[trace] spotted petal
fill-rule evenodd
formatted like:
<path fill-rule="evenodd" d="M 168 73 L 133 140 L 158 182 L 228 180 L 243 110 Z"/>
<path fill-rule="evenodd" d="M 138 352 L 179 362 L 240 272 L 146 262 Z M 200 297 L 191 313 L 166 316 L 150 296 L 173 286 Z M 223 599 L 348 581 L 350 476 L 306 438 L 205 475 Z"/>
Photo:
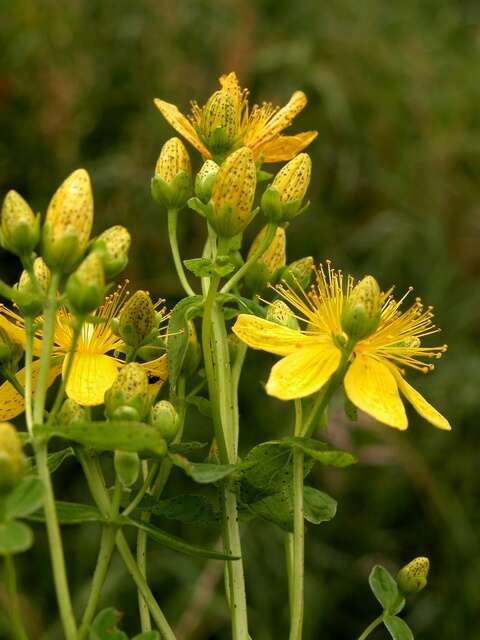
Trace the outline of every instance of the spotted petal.
<path fill-rule="evenodd" d="M 307 147 L 318 135 L 318 131 L 309 131 L 290 136 L 282 136 L 280 135 L 264 145 L 260 151 L 263 156 L 264 162 L 269 163 L 288 161 Z"/>
<path fill-rule="evenodd" d="M 26 337 L 23 318 L 10 309 L 9 309 L 2 304 L 0 304 L 0 326 L 13 340 L 24 348 L 26 345 Z M 33 352 L 35 355 L 39 355 L 41 351 L 41 342 L 38 338 L 34 338 L 33 345 Z"/>
<path fill-rule="evenodd" d="M 384 424 L 402 430 L 407 428 L 408 422 L 404 407 L 400 397 L 396 380 L 388 366 L 376 358 L 360 354 L 355 357 L 346 374 L 344 381 L 346 393 L 351 402 L 363 411 Z"/>
<path fill-rule="evenodd" d="M 451 426 L 446 418 L 439 412 L 416 390 L 408 383 L 406 381 L 398 370 L 392 367 L 394 375 L 400 390 L 420 415 L 437 428 L 445 430 L 451 430 Z"/>
<path fill-rule="evenodd" d="M 263 350 L 278 355 L 285 356 L 291 354 L 299 348 L 311 344 L 312 339 L 305 336 L 300 332 L 263 319 L 256 316 L 245 314 L 240 314 L 233 328 L 233 332 L 244 342 L 251 348 Z"/>
<path fill-rule="evenodd" d="M 284 107 L 277 111 L 267 123 L 259 132 L 255 138 L 249 141 L 248 146 L 254 151 L 258 150 L 271 140 L 287 127 L 289 126 L 297 114 L 304 108 L 307 103 L 306 95 L 301 91 L 296 91 L 291 97 L 289 101 Z"/>
<path fill-rule="evenodd" d="M 195 147 L 205 159 L 209 159 L 212 157 L 210 153 L 200 140 L 191 122 L 180 112 L 176 106 L 172 104 L 159 99 L 155 99 L 154 103 L 171 126 Z"/>
<path fill-rule="evenodd" d="M 288 400 L 305 397 L 321 389 L 338 367 L 341 357 L 340 351 L 330 342 L 302 348 L 278 361 L 272 369 L 266 388 L 268 394 L 284 400 Z"/>
<path fill-rule="evenodd" d="M 67 396 L 84 406 L 95 406 L 103 403 L 105 391 L 111 387 L 116 377 L 120 362 L 111 357 L 106 355 L 92 354 L 82 352 L 75 354 L 66 388 Z"/>
<path fill-rule="evenodd" d="M 168 377 L 168 366 L 166 353 L 158 358 L 148 362 L 142 363 L 140 365 L 144 368 L 148 375 L 154 378 L 154 382 L 149 382 L 149 392 L 151 397 L 155 398 Z"/>

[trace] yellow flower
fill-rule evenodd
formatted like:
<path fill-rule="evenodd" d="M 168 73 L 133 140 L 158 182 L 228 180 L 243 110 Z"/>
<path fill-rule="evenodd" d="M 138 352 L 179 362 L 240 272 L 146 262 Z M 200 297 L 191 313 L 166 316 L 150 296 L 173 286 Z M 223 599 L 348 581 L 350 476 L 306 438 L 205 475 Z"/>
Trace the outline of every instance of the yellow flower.
<path fill-rule="evenodd" d="M 103 322 L 84 324 L 66 387 L 67 396 L 83 406 L 95 406 L 103 403 L 105 391 L 110 388 L 116 377 L 118 370 L 124 363 L 112 353 L 123 344 L 122 340 L 111 331 L 111 320 L 119 314 L 129 295 L 124 286 L 108 297 L 103 304 L 93 315 Z M 60 307 L 57 316 L 52 357 L 48 384 L 51 385 L 60 374 L 65 372 L 68 355 L 72 340 L 72 314 L 64 307 Z M 0 388 L 0 420 L 8 420 L 24 412 L 24 398 L 6 381 Z M 10 309 L 0 304 L 0 325 L 11 337 L 25 346 L 25 335 L 23 319 Z M 167 369 L 166 354 L 156 359 L 142 364 L 148 374 L 157 380 L 151 387 L 152 392 L 157 390 L 167 377 Z M 34 339 L 34 356 L 40 356 L 42 333 L 40 329 Z M 33 386 L 35 386 L 39 370 L 39 358 L 33 361 L 32 372 Z M 17 373 L 18 381 L 23 385 L 25 381 L 25 368 Z"/>
<path fill-rule="evenodd" d="M 305 330 L 297 331 L 251 315 L 240 315 L 233 329 L 237 336 L 253 348 L 263 350 L 283 357 L 272 369 L 266 388 L 269 394 L 284 400 L 304 397 L 319 391 L 339 367 L 343 347 L 349 337 L 342 331 L 341 320 L 342 312 L 355 286 L 354 279 L 350 275 L 346 280 L 340 271 L 335 271 L 328 262 L 326 267 L 320 266 L 316 271 L 316 282 L 308 292 L 294 290 L 281 285 L 277 288 L 279 293 L 297 312 L 297 318 L 306 322 Z M 405 380 L 404 366 L 427 373 L 434 365 L 425 363 L 424 359 L 439 358 L 446 349 L 446 345 L 435 347 L 421 347 L 421 339 L 438 331 L 433 324 L 431 307 L 424 308 L 419 298 L 405 311 L 400 311 L 400 306 L 408 293 L 396 302 L 390 291 L 382 296 L 381 316 L 378 326 L 372 334 L 356 342 L 344 380 L 346 395 L 354 405 L 381 422 L 402 430 L 407 428 L 408 424 L 404 406 L 400 397 L 400 391 L 421 416 L 440 429 L 450 430 L 449 422 Z"/>
<path fill-rule="evenodd" d="M 255 158 L 262 156 L 264 162 L 275 162 L 288 161 L 310 144 L 318 134 L 315 130 L 288 136 L 281 135 L 282 131 L 288 127 L 296 116 L 306 106 L 307 98 L 303 92 L 297 90 L 283 108 L 274 107 L 270 102 L 250 107 L 248 101 L 248 91 L 241 88 L 235 72 L 220 77 L 220 90 L 214 93 L 203 107 L 192 101 L 192 111 L 189 119 L 181 113 L 176 106 L 159 99 L 155 99 L 155 104 L 167 121 L 200 152 L 204 159 L 211 159 L 218 152 L 228 153 L 242 146 L 248 146 L 252 151 Z"/>

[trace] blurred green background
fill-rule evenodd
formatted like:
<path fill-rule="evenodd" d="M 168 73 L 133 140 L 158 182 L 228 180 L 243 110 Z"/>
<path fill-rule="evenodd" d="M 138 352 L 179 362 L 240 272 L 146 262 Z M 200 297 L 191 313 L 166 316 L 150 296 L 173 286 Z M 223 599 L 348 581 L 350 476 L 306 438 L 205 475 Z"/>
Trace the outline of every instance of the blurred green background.
<path fill-rule="evenodd" d="M 135 239 L 128 274 L 134 288 L 145 288 L 173 303 L 182 295 L 170 261 L 164 213 L 150 200 L 149 181 L 162 143 L 173 133 L 151 102 L 159 96 L 186 110 L 191 97 L 202 103 L 215 88 L 218 74 L 235 69 L 255 101 L 269 100 L 282 105 L 297 87 L 309 94 L 309 104 L 291 130 L 318 129 L 320 135 L 310 149 L 314 164 L 310 210 L 293 223 L 288 234 L 289 260 L 311 254 L 318 260 L 328 258 L 358 276 L 373 272 L 385 288 L 394 282 L 400 292 L 410 284 L 435 310 L 449 349 L 433 375 L 413 381 L 452 421 L 454 432 L 443 434 L 411 414 L 411 429 L 403 435 L 363 419 L 355 426 L 343 416 L 341 397 L 331 414 L 330 438 L 360 456 L 356 468 L 340 472 L 315 470 L 313 482 L 339 499 L 338 515 L 331 523 L 307 530 L 307 554 L 305 639 L 352 640 L 379 612 L 366 582 L 371 566 L 380 561 L 393 571 L 416 555 L 428 555 L 433 563 L 428 589 L 406 608 L 405 617 L 422 640 L 480 639 L 479 490 L 478 486 L 480 357 L 479 341 L 480 201 L 480 5 L 474 0 L 404 0 L 396 4 L 379 0 L 336 0 L 327 4 L 312 0 L 188 0 L 171 3 L 160 0 L 3 0 L 0 4 L 0 192 L 14 188 L 42 211 L 56 188 L 73 169 L 83 165 L 91 173 L 95 191 L 97 231 L 117 222 L 130 228 Z M 149 570 L 154 589 L 181 639 L 229 638 L 220 567 L 196 562 L 150 545 Z M 254 640 L 287 637 L 288 611 L 281 533 L 269 523 L 246 524 L 244 534 L 248 594 Z M 258 379 L 265 380 L 273 359 L 253 352 L 248 356 L 241 396 L 243 453 L 256 443 L 290 429 L 290 415 L 283 404 L 264 396 Z M 22 601 L 33 637 L 59 638 L 45 539 L 38 528 L 36 551 L 20 561 Z M 66 536 L 70 575 L 81 606 L 94 564 L 99 530 L 94 525 L 69 529 Z M 125 628 L 135 632 L 136 596 L 122 563 L 116 558 L 102 600 L 103 606 L 116 605 L 125 610 Z M 185 213 L 180 236 L 184 257 L 198 257 L 204 240 L 202 221 L 192 213 Z M 57 478 L 62 498 L 85 500 L 85 488 L 76 462 L 68 462 Z M 214 543 L 210 530 L 165 523 L 168 528 L 190 539 Z M 200 417 L 191 412 L 187 435 L 197 440 L 207 433 Z M 19 265 L 2 251 L 3 278 L 15 281 Z M 195 489 L 175 473 L 167 493 Z M 203 570 L 201 588 L 195 582 Z M 387 637 L 380 630 L 373 638 Z"/>

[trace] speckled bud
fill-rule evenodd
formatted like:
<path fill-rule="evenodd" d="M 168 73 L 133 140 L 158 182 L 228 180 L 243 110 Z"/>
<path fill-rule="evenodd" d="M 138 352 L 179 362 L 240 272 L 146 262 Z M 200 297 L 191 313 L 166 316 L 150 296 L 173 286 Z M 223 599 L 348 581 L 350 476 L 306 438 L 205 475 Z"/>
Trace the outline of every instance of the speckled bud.
<path fill-rule="evenodd" d="M 31 280 L 30 276 L 27 271 L 23 271 L 16 286 L 18 293 L 15 299 L 16 304 L 24 316 L 35 317 L 42 313 L 43 309 L 44 294 L 46 293 L 50 282 L 51 273 L 41 257 L 37 257 L 33 263 L 33 270 L 39 289 L 35 285 Z"/>
<path fill-rule="evenodd" d="M 118 321 L 118 333 L 128 345 L 135 347 L 139 346 L 147 337 L 155 326 L 156 315 L 152 301 L 148 292 L 140 290 L 134 293 L 127 301 L 121 311 Z"/>
<path fill-rule="evenodd" d="M 57 270 L 67 273 L 73 270 L 83 255 L 88 244 L 93 222 L 93 197 L 89 175 L 84 169 L 78 169 L 67 178 L 58 189 L 49 204 L 43 229 L 42 246 L 42 255 L 47 266 L 53 270 Z"/>
<path fill-rule="evenodd" d="M 310 283 L 313 271 L 314 262 L 313 257 L 307 256 L 291 263 L 283 269 L 278 279 L 289 288 L 294 290 L 298 289 L 305 290 Z"/>
<path fill-rule="evenodd" d="M 33 263 L 33 272 L 40 287 L 43 292 L 47 291 L 50 281 L 51 274 L 49 269 L 41 257 L 37 257 Z M 23 270 L 21 274 L 17 287 L 20 292 L 30 292 L 34 290 L 34 286 L 27 271 Z"/>
<path fill-rule="evenodd" d="M 88 412 L 86 408 L 80 405 L 71 398 L 67 398 L 64 402 L 56 417 L 56 423 L 64 425 L 73 424 L 87 420 Z"/>
<path fill-rule="evenodd" d="M 219 90 L 210 97 L 202 111 L 202 118 L 200 128 L 202 137 L 206 145 L 213 155 L 222 154 L 229 150 L 235 141 L 239 127 L 239 115 L 232 97 L 227 91 Z"/>
<path fill-rule="evenodd" d="M 220 167 L 217 163 L 212 160 L 206 160 L 202 166 L 195 179 L 195 194 L 203 203 L 207 203 L 210 199 L 212 194 L 214 184 Z"/>
<path fill-rule="evenodd" d="M 253 217 L 252 210 L 256 186 L 256 169 L 253 155 L 250 149 L 246 147 L 242 147 L 228 156 L 218 172 L 213 189 L 210 210 L 207 214 L 210 223 L 219 236 L 229 238 L 238 234 L 244 230 Z"/>
<path fill-rule="evenodd" d="M 105 277 L 102 259 L 97 253 L 90 253 L 82 262 L 75 272 L 70 275 L 67 281 L 66 287 L 66 291 L 68 303 L 73 312 L 80 315 L 85 315 L 91 313 L 103 303 L 105 294 Z"/>
<path fill-rule="evenodd" d="M 39 241 L 40 235 L 40 223 L 39 216 L 35 216 L 32 210 L 26 201 L 16 192 L 11 189 L 7 194 L 4 200 L 1 212 L 1 242 L 5 249 L 19 256 L 30 256 Z"/>
<path fill-rule="evenodd" d="M 274 283 L 280 269 L 285 266 L 286 260 L 286 237 L 285 230 L 281 227 L 277 227 L 274 238 L 265 252 L 248 271 L 245 277 L 246 284 L 250 291 L 254 293 L 259 293 L 263 291 L 268 284 Z M 257 235 L 250 248 L 247 259 L 254 253 L 265 236 L 268 227 L 264 227 Z"/>
<path fill-rule="evenodd" d="M 0 422 L 0 494 L 5 494 L 10 492 L 18 483 L 24 475 L 26 468 L 26 460 L 20 439 L 14 426 L 6 422 Z"/>
<path fill-rule="evenodd" d="M 290 221 L 301 212 L 302 203 L 310 182 L 312 162 L 307 153 L 301 153 L 294 158 L 289 162 L 278 172 L 269 188 L 267 189 L 262 197 L 262 208 L 267 218 L 278 223 Z"/>
<path fill-rule="evenodd" d="M 173 441 L 178 432 L 179 424 L 177 411 L 173 405 L 168 400 L 161 400 L 154 405 L 151 410 L 150 419 L 151 424 L 158 428 L 163 438 L 168 442 Z"/>
<path fill-rule="evenodd" d="M 113 278 L 124 270 L 128 262 L 128 257 L 131 241 L 131 237 L 129 232 L 124 226 L 116 225 L 107 229 L 98 236 L 92 243 L 92 252 L 98 253 L 102 258 L 105 274 L 108 279 Z"/>
<path fill-rule="evenodd" d="M 428 557 L 417 557 L 402 568 L 397 575 L 397 582 L 400 592 L 405 596 L 417 593 L 423 589 L 426 585 L 430 565 Z"/>
<path fill-rule="evenodd" d="M 177 137 L 173 137 L 166 142 L 162 148 L 155 169 L 155 173 L 151 187 L 153 198 L 160 204 L 168 209 L 173 208 L 178 209 L 183 207 L 192 194 L 192 173 L 190 159 L 187 151 L 181 140 Z"/>
<path fill-rule="evenodd" d="M 376 329 L 380 321 L 381 307 L 381 292 L 378 284 L 373 276 L 367 275 L 355 286 L 346 301 L 342 314 L 342 328 L 351 338 L 360 339 L 372 334 Z"/>
<path fill-rule="evenodd" d="M 143 420 L 147 415 L 150 409 L 150 402 L 148 376 L 143 367 L 137 363 L 128 363 L 120 369 L 112 386 L 105 394 L 105 413 L 110 420 L 120 419 L 125 419 L 126 413 L 123 409 L 126 407 L 131 410 L 129 413 L 131 419 L 138 420 Z"/>
<path fill-rule="evenodd" d="M 295 330 L 299 330 L 299 325 L 297 320 L 291 310 L 285 302 L 281 300 L 277 300 L 268 306 L 267 310 L 266 319 L 270 321 Z"/>

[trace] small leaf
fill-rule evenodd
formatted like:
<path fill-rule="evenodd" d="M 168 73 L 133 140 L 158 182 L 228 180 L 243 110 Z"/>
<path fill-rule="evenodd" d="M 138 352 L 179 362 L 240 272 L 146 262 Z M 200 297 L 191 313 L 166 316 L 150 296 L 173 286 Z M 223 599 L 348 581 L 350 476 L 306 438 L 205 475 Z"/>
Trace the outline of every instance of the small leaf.
<path fill-rule="evenodd" d="M 128 636 L 122 631 L 118 630 L 117 625 L 122 616 L 120 613 L 113 608 L 109 608 L 100 612 L 95 618 L 90 629 L 89 636 L 89 640 L 128 640 Z"/>
<path fill-rule="evenodd" d="M 184 260 L 183 262 L 187 270 L 188 270 L 198 277 L 210 277 L 214 272 L 214 263 L 212 260 L 205 258 L 197 258 L 193 259 Z"/>
<path fill-rule="evenodd" d="M 314 524 L 318 524 L 332 520 L 336 514 L 337 506 L 337 501 L 327 494 L 316 489 L 310 486 L 304 486 L 304 511 L 305 519 Z"/>
<path fill-rule="evenodd" d="M 190 396 L 186 398 L 188 403 L 195 406 L 201 414 L 205 416 L 210 418 L 212 416 L 211 409 L 211 404 L 208 399 L 201 396 Z"/>
<path fill-rule="evenodd" d="M 202 547 L 188 543 L 183 540 L 164 531 L 151 524 L 131 518 L 122 518 L 122 523 L 134 526 L 141 530 L 145 531 L 153 540 L 168 548 L 193 557 L 223 560 L 232 560 L 239 558 L 227 555 Z"/>
<path fill-rule="evenodd" d="M 230 474 L 237 469 L 237 465 L 229 464 L 195 463 L 191 462 L 186 458 L 178 454 L 170 454 L 170 459 L 173 464 L 183 469 L 183 471 L 195 481 L 204 484 L 216 482 Z"/>
<path fill-rule="evenodd" d="M 74 456 L 74 452 L 72 448 L 68 447 L 60 451 L 48 454 L 47 462 L 49 470 L 51 474 L 55 472 L 63 463 L 67 459 Z M 28 459 L 27 473 L 32 474 L 36 474 L 36 466 L 35 459 L 32 457 Z"/>
<path fill-rule="evenodd" d="M 186 523 L 192 522 L 199 524 L 218 522 L 220 518 L 220 513 L 204 496 L 198 495 L 181 495 L 166 499 L 160 500 L 148 495 L 142 499 L 137 509 L 141 511 L 145 511 L 150 513 Z"/>
<path fill-rule="evenodd" d="M 414 640 L 413 634 L 411 630 L 405 621 L 397 616 L 385 615 L 384 620 L 385 625 L 389 632 L 393 640 Z"/>
<path fill-rule="evenodd" d="M 377 599 L 387 613 L 396 604 L 399 594 L 396 582 L 389 572 L 385 568 L 380 565 L 373 566 L 373 568 L 369 576 L 369 583 L 372 591 Z"/>
<path fill-rule="evenodd" d="M 293 532 L 293 509 L 292 505 L 291 492 L 283 492 L 268 496 L 246 505 L 249 513 L 262 518 L 277 525 L 283 530 L 289 532 Z"/>
<path fill-rule="evenodd" d="M 65 525 L 71 525 L 80 524 L 86 522 L 103 522 L 105 519 L 97 508 L 92 505 L 59 501 L 56 501 L 56 506 L 59 523 Z M 29 516 L 29 519 L 36 522 L 43 522 L 45 518 L 42 510 Z"/>
<path fill-rule="evenodd" d="M 185 298 L 178 303 L 173 309 L 171 313 L 168 325 L 167 356 L 168 363 L 169 383 L 172 389 L 175 389 L 179 374 L 180 374 L 187 351 L 189 338 L 188 321 L 192 319 L 201 312 L 203 301 L 203 297 L 198 295 Z"/>
<path fill-rule="evenodd" d="M 132 640 L 160 640 L 160 636 L 158 632 L 156 631 L 149 631 L 145 632 L 135 636 Z"/>
<path fill-rule="evenodd" d="M 334 448 L 330 444 L 314 439 L 310 439 L 294 437 L 290 437 L 278 442 L 283 443 L 287 446 L 298 446 L 304 451 L 305 455 L 310 457 L 319 462 L 325 465 L 342 468 L 353 464 L 357 462 L 356 457 L 349 452 L 339 449 Z"/>
<path fill-rule="evenodd" d="M 22 480 L 7 498 L 5 505 L 5 514 L 7 519 L 21 518 L 32 513 L 41 507 L 44 494 L 44 487 L 42 482 L 38 477 L 27 476 Z"/>
<path fill-rule="evenodd" d="M 33 532 L 26 524 L 16 521 L 9 521 L 4 523 L 0 524 L 0 555 L 21 553 L 29 549 L 33 543 Z"/>

